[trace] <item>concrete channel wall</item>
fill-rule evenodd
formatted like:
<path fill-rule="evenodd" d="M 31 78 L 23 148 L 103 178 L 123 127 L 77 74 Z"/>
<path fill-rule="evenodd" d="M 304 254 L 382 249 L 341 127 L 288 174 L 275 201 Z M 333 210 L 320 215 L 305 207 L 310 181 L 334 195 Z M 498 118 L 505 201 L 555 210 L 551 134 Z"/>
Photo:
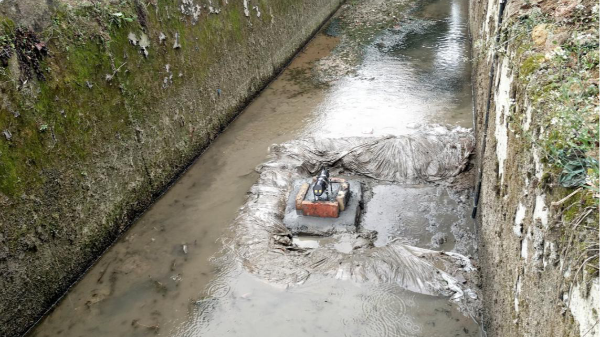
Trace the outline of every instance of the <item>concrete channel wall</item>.
<path fill-rule="evenodd" d="M 598 196 L 593 194 L 592 187 L 597 185 L 597 169 L 589 159 L 598 158 L 597 145 L 587 146 L 584 137 L 597 140 L 597 71 L 598 35 L 594 25 L 599 10 L 592 1 L 471 0 L 470 23 L 474 52 L 474 80 L 478 167 L 482 175 L 477 215 L 480 246 L 479 251 L 485 307 L 484 324 L 489 336 L 529 336 L 598 335 L 599 298 L 597 249 L 598 245 Z M 577 163 L 588 163 L 573 177 L 574 169 L 564 164 L 576 157 Z"/>
<path fill-rule="evenodd" d="M 0 172 L 0 335 L 21 334 L 31 326 L 142 211 L 146 209 L 240 111 L 247 102 L 260 90 L 339 6 L 342 0 L 132 0 L 127 2 L 70 0 L 42 2 L 34 0 L 5 0 L 0 6 Z"/>

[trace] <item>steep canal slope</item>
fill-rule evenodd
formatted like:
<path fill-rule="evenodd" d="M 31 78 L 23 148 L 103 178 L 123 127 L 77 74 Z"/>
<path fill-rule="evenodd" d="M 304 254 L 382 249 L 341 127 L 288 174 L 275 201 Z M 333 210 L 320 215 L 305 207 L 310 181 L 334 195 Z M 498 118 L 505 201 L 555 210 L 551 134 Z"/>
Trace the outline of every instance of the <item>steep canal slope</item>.
<path fill-rule="evenodd" d="M 240 259 L 229 254 L 235 240 L 229 228 L 247 199 L 247 193 L 258 178 L 255 168 L 266 160 L 270 145 L 297 139 L 353 136 L 372 137 L 389 134 L 417 134 L 421 132 L 420 124 L 443 123 L 458 128 L 461 135 L 470 135 L 466 129 L 472 125 L 469 50 L 466 19 L 468 4 L 465 0 L 436 0 L 427 2 L 389 1 L 355 1 L 345 5 L 275 81 L 271 83 L 213 143 L 197 161 L 98 261 L 31 333 L 35 335 L 439 335 L 481 335 L 478 323 L 448 297 L 408 291 L 395 283 L 360 283 L 328 276 L 314 276 L 303 284 L 286 287 L 260 278 L 248 271 Z M 451 185 L 425 183 L 402 185 L 366 181 L 365 225 L 380 232 L 382 246 L 398 239 L 428 249 L 441 249 L 475 256 L 474 228 L 469 218 L 472 175 L 468 172 Z M 296 238 L 312 244 L 328 245 L 313 238 Z M 448 133 L 448 128 L 432 128 L 431 133 Z"/>
<path fill-rule="evenodd" d="M 560 1 L 528 0 L 472 1 L 470 12 L 474 51 L 474 78 L 479 167 L 482 179 L 478 213 L 486 326 L 489 334 L 514 336 L 585 335 L 599 335 L 600 289 L 598 277 L 598 136 L 598 3 L 593 1 L 565 0 Z"/>
<path fill-rule="evenodd" d="M 0 334 L 16 334 L 24 332 L 106 248 L 217 135 L 340 4 L 339 0 L 274 1 L 270 0 L 219 1 L 201 0 L 156 1 L 152 0 L 112 1 L 65 0 L 61 1 L 0 0 L 0 287 Z"/>

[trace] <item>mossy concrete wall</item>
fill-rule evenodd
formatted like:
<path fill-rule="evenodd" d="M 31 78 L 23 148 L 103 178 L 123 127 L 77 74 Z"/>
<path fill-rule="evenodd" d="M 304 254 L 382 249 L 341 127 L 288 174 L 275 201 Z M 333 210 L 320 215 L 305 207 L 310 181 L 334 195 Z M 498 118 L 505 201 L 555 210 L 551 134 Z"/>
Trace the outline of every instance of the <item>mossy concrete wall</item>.
<path fill-rule="evenodd" d="M 4 0 L 0 8 L 0 195 L 0 335 L 21 334 L 36 321 L 110 244 L 200 153 L 307 40 L 339 5 L 342 0 L 172 0 L 90 1 L 68 0 L 45 2 L 30 0 Z"/>
<path fill-rule="evenodd" d="M 598 128 L 598 41 L 597 26 L 598 6 L 591 1 L 495 0 L 470 1 L 470 25 L 473 42 L 475 103 L 478 167 L 483 176 L 477 216 L 484 310 L 483 324 L 489 336 L 547 336 L 596 335 L 600 332 L 597 326 L 600 307 L 598 301 Z"/>

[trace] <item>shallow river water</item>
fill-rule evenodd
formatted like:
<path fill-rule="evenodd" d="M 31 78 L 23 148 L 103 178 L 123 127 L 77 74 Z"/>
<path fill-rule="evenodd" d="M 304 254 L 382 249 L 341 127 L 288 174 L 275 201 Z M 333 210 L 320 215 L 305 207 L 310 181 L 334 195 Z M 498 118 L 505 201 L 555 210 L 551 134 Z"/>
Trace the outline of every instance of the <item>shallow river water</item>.
<path fill-rule="evenodd" d="M 427 0 L 392 28 L 374 30 L 368 42 L 360 46 L 360 56 L 350 63 L 350 71 L 330 74 L 327 81 L 322 81 L 323 60 L 340 60 L 337 55 L 350 40 L 344 33 L 326 34 L 341 15 L 348 22 L 357 11 L 349 6 L 342 7 L 330 25 L 326 25 L 292 62 L 242 113 L 211 145 L 176 183 L 112 246 L 44 319 L 31 331 L 30 335 L 91 335 L 98 336 L 133 335 L 292 335 L 407 335 L 428 336 L 481 335 L 478 324 L 460 312 L 448 299 L 410 292 L 391 284 L 360 284 L 328 278 L 313 278 L 300 286 L 285 288 L 264 282 L 221 254 L 231 224 L 245 200 L 247 192 L 258 177 L 253 168 L 265 161 L 270 145 L 304 137 L 339 137 L 413 133 L 417 125 L 439 123 L 472 128 L 469 48 L 467 34 L 467 0 Z M 458 199 L 439 186 L 412 186 L 380 185 L 373 188 L 365 206 L 364 227 L 380 232 L 375 245 L 384 245 L 393 237 L 417 246 L 473 254 L 475 248 L 465 195 Z M 446 240 L 432 245 L 433 234 L 443 232 Z"/>

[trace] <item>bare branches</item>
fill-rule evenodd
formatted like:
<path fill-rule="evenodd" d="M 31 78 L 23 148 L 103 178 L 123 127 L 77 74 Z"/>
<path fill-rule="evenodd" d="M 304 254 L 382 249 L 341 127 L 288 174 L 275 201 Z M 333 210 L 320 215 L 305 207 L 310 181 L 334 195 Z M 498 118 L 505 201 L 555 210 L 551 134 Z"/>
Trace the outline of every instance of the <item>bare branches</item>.
<path fill-rule="evenodd" d="M 551 203 L 552 206 L 555 207 L 560 205 L 582 190 L 581 186 L 580 188 L 579 188 L 564 198 L 558 201 L 554 202 Z"/>

